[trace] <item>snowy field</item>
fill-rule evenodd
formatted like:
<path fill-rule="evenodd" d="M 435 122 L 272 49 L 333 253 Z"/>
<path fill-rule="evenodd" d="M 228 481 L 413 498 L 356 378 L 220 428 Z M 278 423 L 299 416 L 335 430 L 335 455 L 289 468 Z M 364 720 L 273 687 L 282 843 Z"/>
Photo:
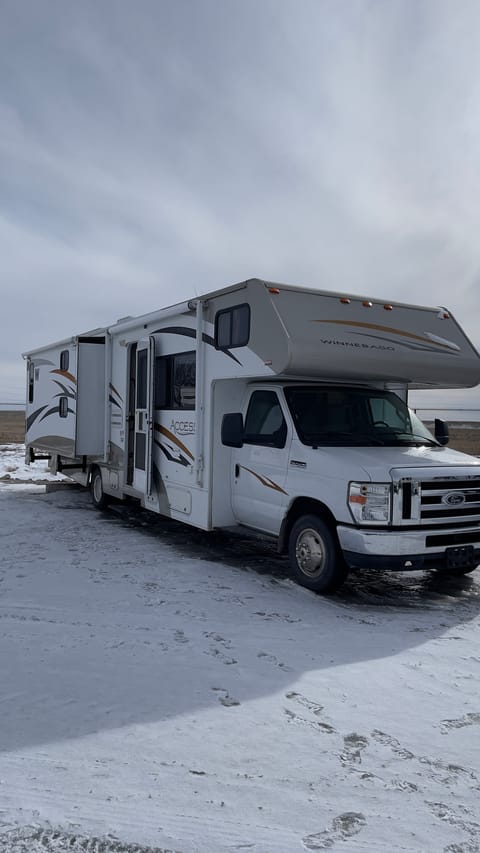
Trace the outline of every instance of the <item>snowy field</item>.
<path fill-rule="evenodd" d="M 22 484 L 33 472 L 22 468 L 21 448 L 1 453 L 0 486 L 0 850 L 15 853 L 176 851 L 180 853 L 296 853 L 300 851 L 441 851 L 445 853 L 480 852 L 480 571 L 459 580 L 424 573 L 353 576 L 338 595 L 324 599 L 295 585 L 271 545 L 221 535 L 210 536 L 121 504 L 102 514 L 93 508 L 84 490 L 69 488 L 50 492 L 40 485 Z M 43 462 L 33 479 L 45 480 Z"/>

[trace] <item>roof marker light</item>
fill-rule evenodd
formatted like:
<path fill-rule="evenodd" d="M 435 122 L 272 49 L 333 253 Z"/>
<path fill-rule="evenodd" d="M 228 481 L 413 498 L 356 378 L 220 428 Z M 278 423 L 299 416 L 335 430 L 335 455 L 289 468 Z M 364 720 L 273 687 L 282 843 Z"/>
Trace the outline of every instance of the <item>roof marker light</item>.
<path fill-rule="evenodd" d="M 386 304 L 382 307 L 384 307 L 384 310 L 390 311 L 393 310 L 393 306 L 390 304 Z"/>
<path fill-rule="evenodd" d="M 370 301 L 363 301 L 362 304 L 364 307 L 368 307 L 369 308 L 373 307 L 373 303 Z"/>
<path fill-rule="evenodd" d="M 270 288 L 269 289 L 269 293 L 272 294 L 279 294 L 281 289 L 272 287 Z"/>
<path fill-rule="evenodd" d="M 339 299 L 342 304 L 350 304 L 351 300 L 350 299 L 346 297 L 343 297 Z"/>

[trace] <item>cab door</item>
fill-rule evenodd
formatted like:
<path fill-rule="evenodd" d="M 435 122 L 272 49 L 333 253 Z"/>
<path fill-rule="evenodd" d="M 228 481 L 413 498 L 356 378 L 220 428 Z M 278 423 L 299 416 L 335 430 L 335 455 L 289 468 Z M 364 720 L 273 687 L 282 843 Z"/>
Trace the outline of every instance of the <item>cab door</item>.
<path fill-rule="evenodd" d="M 138 342 L 136 354 L 134 434 L 134 460 L 133 487 L 145 495 L 150 495 L 152 478 L 152 434 L 153 428 L 152 409 L 153 339 Z"/>
<path fill-rule="evenodd" d="M 252 392 L 245 419 L 243 447 L 232 449 L 232 509 L 237 522 L 258 529 L 278 534 L 288 496 L 285 488 L 288 455 L 291 436 L 278 394 L 275 390 L 258 389 Z"/>

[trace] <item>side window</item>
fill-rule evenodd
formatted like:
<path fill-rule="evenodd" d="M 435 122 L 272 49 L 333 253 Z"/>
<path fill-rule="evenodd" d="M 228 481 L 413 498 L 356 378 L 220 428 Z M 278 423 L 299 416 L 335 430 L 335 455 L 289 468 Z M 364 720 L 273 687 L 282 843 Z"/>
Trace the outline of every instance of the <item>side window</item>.
<path fill-rule="evenodd" d="M 63 371 L 68 371 L 69 367 L 69 351 L 67 350 L 63 350 L 60 354 L 60 369 Z"/>
<path fill-rule="evenodd" d="M 35 370 L 34 363 L 30 361 L 28 369 L 28 399 L 29 403 L 33 403 L 34 399 Z"/>
<path fill-rule="evenodd" d="M 196 356 L 195 351 L 173 355 L 157 357 L 155 361 L 154 393 L 155 409 L 180 410 L 195 410 Z"/>
<path fill-rule="evenodd" d="M 215 345 L 217 349 L 231 349 L 248 345 L 250 333 L 250 307 L 247 303 L 220 311 L 216 314 L 215 321 Z"/>
<path fill-rule="evenodd" d="M 287 431 L 287 427 L 279 401 L 276 393 L 272 391 L 259 390 L 252 393 L 245 421 L 244 440 L 245 444 L 255 444 L 280 448 L 285 446 Z"/>
<path fill-rule="evenodd" d="M 195 353 L 178 354 L 172 357 L 172 400 L 174 409 L 193 410 L 195 407 L 195 394 L 196 364 Z"/>

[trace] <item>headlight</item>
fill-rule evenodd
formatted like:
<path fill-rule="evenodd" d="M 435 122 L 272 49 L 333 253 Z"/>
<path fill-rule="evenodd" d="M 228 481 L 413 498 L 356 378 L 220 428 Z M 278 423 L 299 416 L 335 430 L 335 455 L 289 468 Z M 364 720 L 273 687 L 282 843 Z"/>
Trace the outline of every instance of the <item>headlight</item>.
<path fill-rule="evenodd" d="M 388 524 L 390 520 L 391 510 L 391 485 L 383 483 L 366 483 L 352 482 L 349 486 L 348 504 L 351 513 L 355 521 L 360 524 Z"/>

